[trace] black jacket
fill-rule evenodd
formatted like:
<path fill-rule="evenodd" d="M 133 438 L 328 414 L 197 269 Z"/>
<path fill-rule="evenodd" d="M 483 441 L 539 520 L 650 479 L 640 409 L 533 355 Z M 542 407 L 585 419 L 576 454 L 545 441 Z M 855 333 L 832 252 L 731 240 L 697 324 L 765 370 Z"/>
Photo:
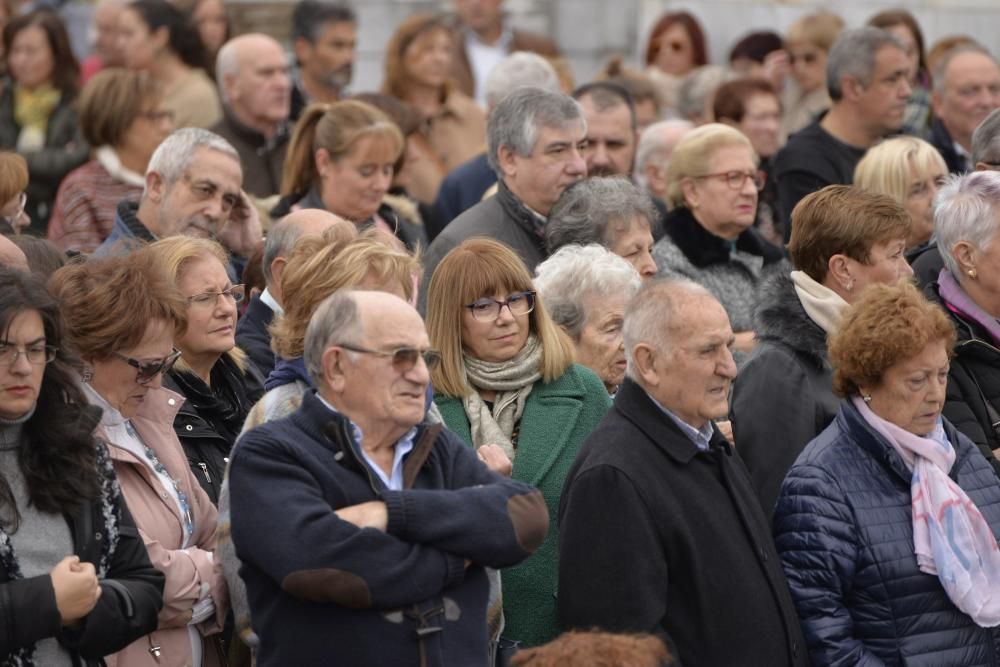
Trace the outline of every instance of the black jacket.
<path fill-rule="evenodd" d="M 974 165 L 969 164 L 970 160 L 958 152 L 955 147 L 955 143 L 947 129 L 939 118 L 935 118 L 932 124 L 928 140 L 938 151 L 944 160 L 950 174 L 962 174 L 968 172 Z"/>
<path fill-rule="evenodd" d="M 560 560 L 558 600 L 560 619 L 567 629 L 598 627 L 614 632 L 652 632 L 667 641 L 672 654 L 685 666 L 808 665 L 797 616 L 771 537 L 769 526 L 740 458 L 716 430 L 709 451 L 701 451 L 637 384 L 627 378 L 615 398 L 614 406 L 584 444 L 564 486 L 559 510 Z"/>
<path fill-rule="evenodd" d="M 276 313 L 257 296 L 253 296 L 245 312 L 238 322 L 236 330 L 236 343 L 247 355 L 250 361 L 256 368 L 260 376 L 266 380 L 267 376 L 274 370 L 275 362 L 275 356 L 271 346 L 271 338 L 268 328 Z"/>
<path fill-rule="evenodd" d="M 835 418 L 840 401 L 832 392 L 832 369 L 828 363 L 826 334 L 806 313 L 796 293 L 790 275 L 783 273 L 769 277 L 761 286 L 759 307 L 754 316 L 757 344 L 736 378 L 732 394 L 730 415 L 737 449 L 746 465 L 766 513 L 771 514 L 787 472 L 805 446 Z"/>
<path fill-rule="evenodd" d="M 1000 350 L 990 340 L 989 335 L 976 324 L 967 320 L 944 306 L 938 291 L 938 284 L 936 280 L 925 288 L 924 292 L 928 299 L 941 305 L 956 326 L 957 338 L 954 357 L 951 362 L 943 414 L 954 426 L 977 446 L 1000 478 L 1000 460 L 993 454 L 993 450 L 1000 448 L 1000 425 L 993 427 L 994 422 L 1000 422 Z M 994 411 L 996 416 L 991 418 L 990 409 Z"/>
<path fill-rule="evenodd" d="M 264 393 L 263 381 L 251 364 L 242 372 L 229 355 L 223 355 L 213 368 L 211 375 L 212 385 L 211 390 L 191 372 L 176 368 L 172 370 L 164 381 L 164 386 L 185 396 L 185 400 L 174 420 L 174 430 L 183 447 L 193 474 L 213 502 L 217 506 L 222 483 L 233 445 L 242 428 L 248 412 Z"/>
<path fill-rule="evenodd" d="M 151 565 L 142 539 L 120 494 L 111 492 L 113 473 L 108 465 L 102 500 L 82 503 L 78 510 L 66 518 L 71 530 L 75 555 L 99 569 L 103 557 L 109 561 L 106 575 L 101 579 L 101 598 L 79 627 L 70 629 L 62 626 L 51 579 L 47 574 L 25 579 L 11 579 L 9 552 L 3 552 L 0 560 L 0 662 L 45 638 L 54 637 L 72 654 L 75 663 L 90 666 L 102 664 L 102 657 L 117 652 L 137 639 L 155 630 L 162 605 L 164 575 Z M 110 509 L 117 532 L 117 545 L 107 557 L 110 548 L 105 509 Z"/>
<path fill-rule="evenodd" d="M 273 138 L 269 139 L 259 132 L 241 123 L 233 114 L 228 105 L 224 105 L 224 116 L 211 130 L 231 143 L 238 152 L 243 172 L 243 186 L 244 190 L 259 198 L 266 198 L 280 193 L 282 175 L 285 158 L 290 137 L 290 128 L 287 124 L 282 126 Z"/>

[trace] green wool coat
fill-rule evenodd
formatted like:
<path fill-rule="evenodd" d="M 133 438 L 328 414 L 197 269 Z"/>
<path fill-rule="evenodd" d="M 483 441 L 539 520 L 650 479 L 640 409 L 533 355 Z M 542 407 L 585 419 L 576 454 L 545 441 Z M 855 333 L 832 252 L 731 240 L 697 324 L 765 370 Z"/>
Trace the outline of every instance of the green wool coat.
<path fill-rule="evenodd" d="M 603 418 L 611 403 L 605 386 L 591 370 L 574 364 L 560 377 L 549 384 L 538 382 L 529 395 L 522 417 L 512 475 L 514 479 L 533 485 L 542 492 L 549 510 L 550 529 L 542 545 L 533 555 L 517 566 L 502 570 L 503 606 L 506 624 L 503 637 L 521 642 L 523 646 L 536 646 L 554 639 L 561 631 L 557 618 L 556 594 L 558 586 L 558 544 L 557 513 L 564 480 L 584 440 Z M 447 426 L 471 446 L 472 442 L 469 422 L 460 398 L 437 396 L 435 401 Z"/>

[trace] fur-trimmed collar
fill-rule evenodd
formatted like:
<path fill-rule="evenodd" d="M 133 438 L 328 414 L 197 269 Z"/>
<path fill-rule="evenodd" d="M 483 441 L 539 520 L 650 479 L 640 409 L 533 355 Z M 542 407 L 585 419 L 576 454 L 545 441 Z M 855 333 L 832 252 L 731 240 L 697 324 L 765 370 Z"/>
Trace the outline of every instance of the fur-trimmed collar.
<path fill-rule="evenodd" d="M 700 268 L 715 264 L 730 262 L 730 254 L 733 249 L 763 258 L 765 266 L 781 260 L 783 256 L 781 250 L 764 240 L 753 227 L 748 228 L 737 237 L 735 244 L 713 234 L 698 222 L 691 211 L 685 207 L 678 207 L 668 212 L 664 220 L 664 231 L 692 264 Z"/>
<path fill-rule="evenodd" d="M 796 293 L 792 279 L 788 273 L 782 272 L 767 277 L 761 285 L 759 292 L 759 304 L 754 316 L 755 331 L 758 341 L 768 341 L 784 345 L 798 352 L 813 356 L 819 365 L 825 365 L 827 361 L 827 344 L 826 335 L 822 328 L 810 319 Z"/>

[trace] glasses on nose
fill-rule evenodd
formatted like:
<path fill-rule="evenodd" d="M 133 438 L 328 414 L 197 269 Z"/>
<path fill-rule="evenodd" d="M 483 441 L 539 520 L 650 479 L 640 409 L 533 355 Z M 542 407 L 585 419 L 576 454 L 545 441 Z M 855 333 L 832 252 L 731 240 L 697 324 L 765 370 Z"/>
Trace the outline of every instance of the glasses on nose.
<path fill-rule="evenodd" d="M 535 303 L 535 291 L 525 291 L 510 294 L 506 300 L 498 300 L 490 298 L 481 298 L 470 304 L 465 305 L 470 311 L 475 319 L 481 321 L 493 321 L 499 317 L 504 306 L 506 306 L 511 314 L 516 316 L 525 315 L 533 311 Z"/>
<path fill-rule="evenodd" d="M 241 284 L 234 285 L 228 289 L 220 292 L 204 292 L 187 298 L 189 305 L 204 308 L 213 307 L 217 305 L 219 298 L 224 296 L 235 304 L 241 302 L 245 296 L 245 286 Z"/>
<path fill-rule="evenodd" d="M 44 345 L 34 345 L 27 347 L 21 347 L 8 343 L 0 343 L 0 366 L 13 366 L 22 355 L 30 364 L 37 365 L 42 365 L 50 363 L 55 359 L 58 349 L 57 347 Z"/>
<path fill-rule="evenodd" d="M 729 171 L 702 175 L 693 177 L 699 179 L 716 178 L 724 180 L 730 189 L 735 190 L 741 190 L 747 179 L 751 180 L 758 191 L 762 190 L 766 182 L 766 177 L 764 173 L 760 171 Z"/>
<path fill-rule="evenodd" d="M 397 372 L 405 373 L 413 369 L 419 358 L 423 359 L 429 371 L 433 371 L 439 364 L 441 359 L 440 351 L 433 349 L 421 350 L 417 348 L 405 347 L 399 348 L 389 351 L 380 351 L 344 343 L 340 343 L 336 346 L 358 353 L 391 358 L 393 367 Z"/>
<path fill-rule="evenodd" d="M 169 372 L 181 355 L 180 350 L 174 349 L 171 355 L 163 359 L 149 362 L 142 362 L 117 352 L 113 352 L 114 356 L 133 367 L 137 370 L 136 382 L 139 384 L 145 384 L 150 382 L 159 374 Z"/>
<path fill-rule="evenodd" d="M 15 210 L 13 213 L 3 214 L 0 217 L 12 227 L 17 228 L 17 224 L 20 218 L 23 214 L 26 206 L 27 196 L 25 192 L 21 192 L 18 196 Z"/>

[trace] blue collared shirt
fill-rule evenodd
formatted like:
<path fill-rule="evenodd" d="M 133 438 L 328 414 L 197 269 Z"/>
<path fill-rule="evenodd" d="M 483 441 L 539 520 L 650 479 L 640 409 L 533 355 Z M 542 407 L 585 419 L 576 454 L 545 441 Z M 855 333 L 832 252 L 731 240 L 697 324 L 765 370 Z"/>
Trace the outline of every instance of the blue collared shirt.
<path fill-rule="evenodd" d="M 403 489 L 403 459 L 413 448 L 417 427 L 413 427 L 396 442 L 394 449 L 394 456 L 391 474 L 387 475 L 383 469 L 369 456 L 363 445 L 363 434 L 360 428 L 352 421 L 348 419 L 352 433 L 368 466 L 383 482 L 389 490 L 397 491 Z M 334 413 L 344 416 L 321 396 L 317 393 L 317 397 L 324 406 Z"/>
<path fill-rule="evenodd" d="M 714 429 L 712 421 L 708 421 L 699 429 L 685 422 L 679 417 L 662 405 L 651 396 L 649 396 L 650 400 L 675 423 L 681 429 L 683 433 L 689 437 L 699 450 L 706 451 L 710 448 L 710 443 Z"/>

